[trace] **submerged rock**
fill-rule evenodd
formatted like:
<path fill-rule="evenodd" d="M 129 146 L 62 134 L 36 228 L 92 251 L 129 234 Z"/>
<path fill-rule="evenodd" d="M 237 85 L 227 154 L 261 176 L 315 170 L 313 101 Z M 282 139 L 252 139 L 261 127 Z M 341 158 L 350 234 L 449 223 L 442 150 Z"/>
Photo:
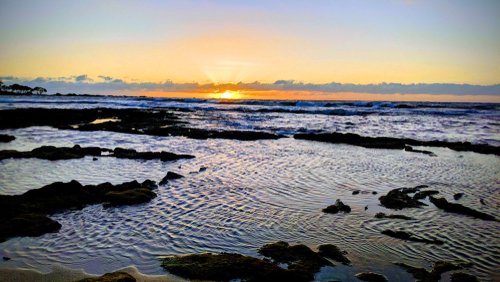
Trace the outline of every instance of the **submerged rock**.
<path fill-rule="evenodd" d="M 299 267 L 295 268 L 284 269 L 268 261 L 232 253 L 221 253 L 217 254 L 207 253 L 202 254 L 195 254 L 180 256 L 169 257 L 162 259 L 162 267 L 174 274 L 190 279 L 217 281 L 229 281 L 235 279 L 242 279 L 249 282 L 274 282 L 279 281 L 302 282 L 308 282 L 314 279 L 314 275 Z"/>
<path fill-rule="evenodd" d="M 473 275 L 462 272 L 456 272 L 451 274 L 451 281 L 454 282 L 479 282 L 479 280 Z"/>
<path fill-rule="evenodd" d="M 407 195 L 409 194 L 417 192 L 421 189 L 428 186 L 418 186 L 413 188 L 399 188 L 392 190 L 386 195 L 379 198 L 381 205 L 387 208 L 394 209 L 415 208 L 425 206 L 425 204 Z"/>
<path fill-rule="evenodd" d="M 0 143 L 7 143 L 16 139 L 15 137 L 10 135 L 0 134 Z"/>
<path fill-rule="evenodd" d="M 136 282 L 135 278 L 129 274 L 125 272 L 113 272 L 111 273 L 107 273 L 102 276 L 95 278 L 86 278 L 81 280 L 75 281 L 78 282 Z"/>
<path fill-rule="evenodd" d="M 352 195 L 356 195 L 360 193 L 360 191 L 358 190 L 356 190 L 352 192 Z"/>
<path fill-rule="evenodd" d="M 61 226 L 58 222 L 54 221 L 46 216 L 46 214 L 51 214 L 69 209 L 81 209 L 87 205 L 102 203 L 109 203 L 105 206 L 128 205 L 146 202 L 157 196 L 152 190 L 157 187 L 154 181 L 147 180 L 142 183 L 135 181 L 114 185 L 107 183 L 83 186 L 78 182 L 74 180 L 68 183 L 56 182 L 45 186 L 41 188 L 28 191 L 21 195 L 10 196 L 0 195 L 0 238 L 8 238 L 18 236 L 39 236 L 43 234 L 59 230 Z"/>
<path fill-rule="evenodd" d="M 4 262 L 5 261 L 8 261 L 12 259 L 8 257 L 3 257 Z"/>
<path fill-rule="evenodd" d="M 388 236 L 395 238 L 411 241 L 425 243 L 432 244 L 436 244 L 440 245 L 444 244 L 444 242 L 440 240 L 433 240 L 418 238 L 407 232 L 401 231 L 384 230 L 381 233 Z"/>
<path fill-rule="evenodd" d="M 435 198 L 431 196 L 430 199 L 431 203 L 432 203 L 437 207 L 446 211 L 460 214 L 467 215 L 477 218 L 483 219 L 484 220 L 497 221 L 495 217 L 482 212 L 480 212 L 464 206 L 460 204 L 453 203 L 449 203 L 445 198 Z"/>
<path fill-rule="evenodd" d="M 464 194 L 465 193 L 457 193 L 453 196 L 454 198 L 454 200 L 458 200 L 462 198 Z"/>
<path fill-rule="evenodd" d="M 404 270 L 412 275 L 412 277 L 416 279 L 416 282 L 436 282 L 440 280 L 443 273 L 454 270 L 462 269 L 465 267 L 470 267 L 471 265 L 470 263 L 460 264 L 456 264 L 444 261 L 438 261 L 433 264 L 432 272 L 426 269 L 421 267 L 416 267 L 409 265 L 405 263 L 394 263 L 399 266 Z"/>
<path fill-rule="evenodd" d="M 168 183 L 168 180 L 172 180 L 184 178 L 184 176 L 176 173 L 172 172 L 169 171 L 165 177 L 160 181 L 159 185 L 164 185 Z"/>
<path fill-rule="evenodd" d="M 436 157 L 437 155 L 430 151 L 420 150 L 416 150 L 414 149 L 410 146 L 405 146 L 404 150 L 410 152 L 426 154 L 432 157 Z"/>
<path fill-rule="evenodd" d="M 345 256 L 348 252 L 340 250 L 341 249 L 336 246 L 332 244 L 325 244 L 318 246 L 318 253 L 322 256 L 328 258 L 346 265 L 348 265 L 352 262 Z"/>
<path fill-rule="evenodd" d="M 366 272 L 368 273 L 359 273 L 354 276 L 363 281 L 378 282 L 383 282 L 388 281 L 387 277 L 381 274 L 379 274 L 371 272 Z"/>
<path fill-rule="evenodd" d="M 350 206 L 343 204 L 343 202 L 339 199 L 337 199 L 335 204 L 333 205 L 331 205 L 324 209 L 322 211 L 326 213 L 337 213 L 340 211 L 347 212 L 348 214 L 351 210 Z"/>
<path fill-rule="evenodd" d="M 159 152 L 138 152 L 133 149 L 124 149 L 118 147 L 113 150 L 113 156 L 117 158 L 137 159 L 150 160 L 155 159 L 159 159 L 162 161 L 169 161 L 181 159 L 188 159 L 195 158 L 195 156 L 189 155 L 181 155 L 163 151 Z"/>
<path fill-rule="evenodd" d="M 284 263 L 288 264 L 288 269 L 300 269 L 311 275 L 320 271 L 321 267 L 326 266 L 334 266 L 331 262 L 319 254 L 313 251 L 308 247 L 302 244 L 291 246 L 286 242 L 282 241 L 268 244 L 263 246 L 258 250 L 259 254 L 272 259 L 274 263 Z"/>
<path fill-rule="evenodd" d="M 410 220 L 414 220 L 414 218 L 402 215 L 395 215 L 393 214 L 387 215 L 384 213 L 377 213 L 375 216 L 375 218 L 379 218 L 379 219 L 383 218 L 396 219 Z"/>

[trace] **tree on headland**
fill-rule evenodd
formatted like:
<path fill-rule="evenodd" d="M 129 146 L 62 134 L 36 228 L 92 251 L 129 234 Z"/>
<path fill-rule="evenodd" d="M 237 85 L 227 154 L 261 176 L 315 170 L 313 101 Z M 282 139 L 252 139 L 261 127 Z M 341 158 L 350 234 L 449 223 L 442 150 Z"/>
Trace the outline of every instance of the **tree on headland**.
<path fill-rule="evenodd" d="M 0 95 L 32 95 L 33 93 L 34 92 L 41 95 L 42 94 L 47 92 L 46 88 L 38 87 L 32 88 L 28 86 L 17 84 L 13 84 L 9 86 L 4 84 L 4 83 L 1 79 L 0 82 Z"/>
<path fill-rule="evenodd" d="M 32 89 L 32 90 L 40 95 L 47 92 L 48 91 L 44 88 L 40 87 L 36 87 Z"/>

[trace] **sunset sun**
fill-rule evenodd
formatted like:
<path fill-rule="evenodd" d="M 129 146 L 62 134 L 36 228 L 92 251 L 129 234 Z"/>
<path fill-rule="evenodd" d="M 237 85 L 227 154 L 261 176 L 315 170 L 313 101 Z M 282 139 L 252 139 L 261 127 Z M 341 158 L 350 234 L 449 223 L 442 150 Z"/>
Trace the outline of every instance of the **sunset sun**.
<path fill-rule="evenodd" d="M 224 99 L 229 99 L 233 98 L 234 95 L 235 94 L 230 91 L 228 89 L 226 92 L 221 94 L 220 97 Z"/>

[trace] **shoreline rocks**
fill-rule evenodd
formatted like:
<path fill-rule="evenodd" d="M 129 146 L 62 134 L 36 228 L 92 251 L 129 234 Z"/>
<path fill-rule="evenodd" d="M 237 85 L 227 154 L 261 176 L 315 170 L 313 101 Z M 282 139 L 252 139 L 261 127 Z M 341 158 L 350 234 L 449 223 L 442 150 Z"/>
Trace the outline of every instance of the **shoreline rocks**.
<path fill-rule="evenodd" d="M 405 263 L 393 263 L 400 267 L 404 270 L 412 275 L 412 277 L 416 279 L 416 282 L 436 282 L 440 280 L 442 274 L 449 271 L 463 269 L 471 266 L 471 264 L 469 263 L 460 264 L 456 264 L 444 261 L 436 261 L 432 267 L 432 271 L 428 271 L 427 269 L 420 267 L 416 267 L 409 265 Z"/>
<path fill-rule="evenodd" d="M 412 188 L 399 188 L 391 190 L 388 194 L 379 198 L 381 205 L 387 208 L 392 209 L 398 210 L 406 208 L 418 208 L 427 205 L 412 197 L 408 196 L 408 194 L 419 192 L 418 191 L 423 188 L 427 188 L 427 186 L 419 186 Z"/>
<path fill-rule="evenodd" d="M 491 154 L 500 155 L 500 147 L 478 144 L 472 144 L 469 142 L 457 142 L 435 141 L 422 141 L 405 138 L 405 139 L 389 137 L 369 137 L 351 133 L 338 133 L 315 133 L 295 134 L 294 137 L 296 139 L 331 143 L 338 144 L 346 144 L 368 148 L 381 149 L 387 149 L 404 150 L 406 146 L 416 146 L 439 147 L 448 148 L 455 151 L 469 151 L 482 154 Z M 427 151 L 420 151 L 412 149 L 410 151 L 421 153 L 434 153 Z"/>
<path fill-rule="evenodd" d="M 336 246 L 332 244 L 324 244 L 318 246 L 318 254 L 326 258 L 328 258 L 341 263 L 345 265 L 350 265 L 351 261 L 345 256 L 347 253 L 346 251 L 342 251 L 341 249 Z"/>
<path fill-rule="evenodd" d="M 116 271 L 118 272 L 107 273 L 99 277 L 95 278 L 87 278 L 76 281 L 74 282 L 136 282 L 136 279 L 131 275 L 125 272 L 124 272 Z"/>

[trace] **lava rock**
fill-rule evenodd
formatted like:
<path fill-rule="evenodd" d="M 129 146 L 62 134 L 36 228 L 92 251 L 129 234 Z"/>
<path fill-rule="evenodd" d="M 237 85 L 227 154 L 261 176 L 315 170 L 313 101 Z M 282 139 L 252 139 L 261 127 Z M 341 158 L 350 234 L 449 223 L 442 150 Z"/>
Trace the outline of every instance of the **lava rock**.
<path fill-rule="evenodd" d="M 15 137 L 10 135 L 0 134 L 0 143 L 7 143 L 16 139 Z"/>
<path fill-rule="evenodd" d="M 384 275 L 371 272 L 366 272 L 368 273 L 359 273 L 354 276 L 363 281 L 378 282 L 383 282 L 388 281 L 386 276 L 384 276 Z"/>
<path fill-rule="evenodd" d="M 392 190 L 386 195 L 379 198 L 381 205 L 387 208 L 399 210 L 399 209 L 410 208 L 415 208 L 425 206 L 425 204 L 407 195 L 411 193 L 415 193 L 421 189 L 426 187 L 419 186 L 412 188 L 399 188 Z"/>
<path fill-rule="evenodd" d="M 349 213 L 351 210 L 350 206 L 343 204 L 343 202 L 339 199 L 337 199 L 335 204 L 333 205 L 331 205 L 324 209 L 322 211 L 326 213 L 336 213 L 340 212 L 340 211 Z"/>

